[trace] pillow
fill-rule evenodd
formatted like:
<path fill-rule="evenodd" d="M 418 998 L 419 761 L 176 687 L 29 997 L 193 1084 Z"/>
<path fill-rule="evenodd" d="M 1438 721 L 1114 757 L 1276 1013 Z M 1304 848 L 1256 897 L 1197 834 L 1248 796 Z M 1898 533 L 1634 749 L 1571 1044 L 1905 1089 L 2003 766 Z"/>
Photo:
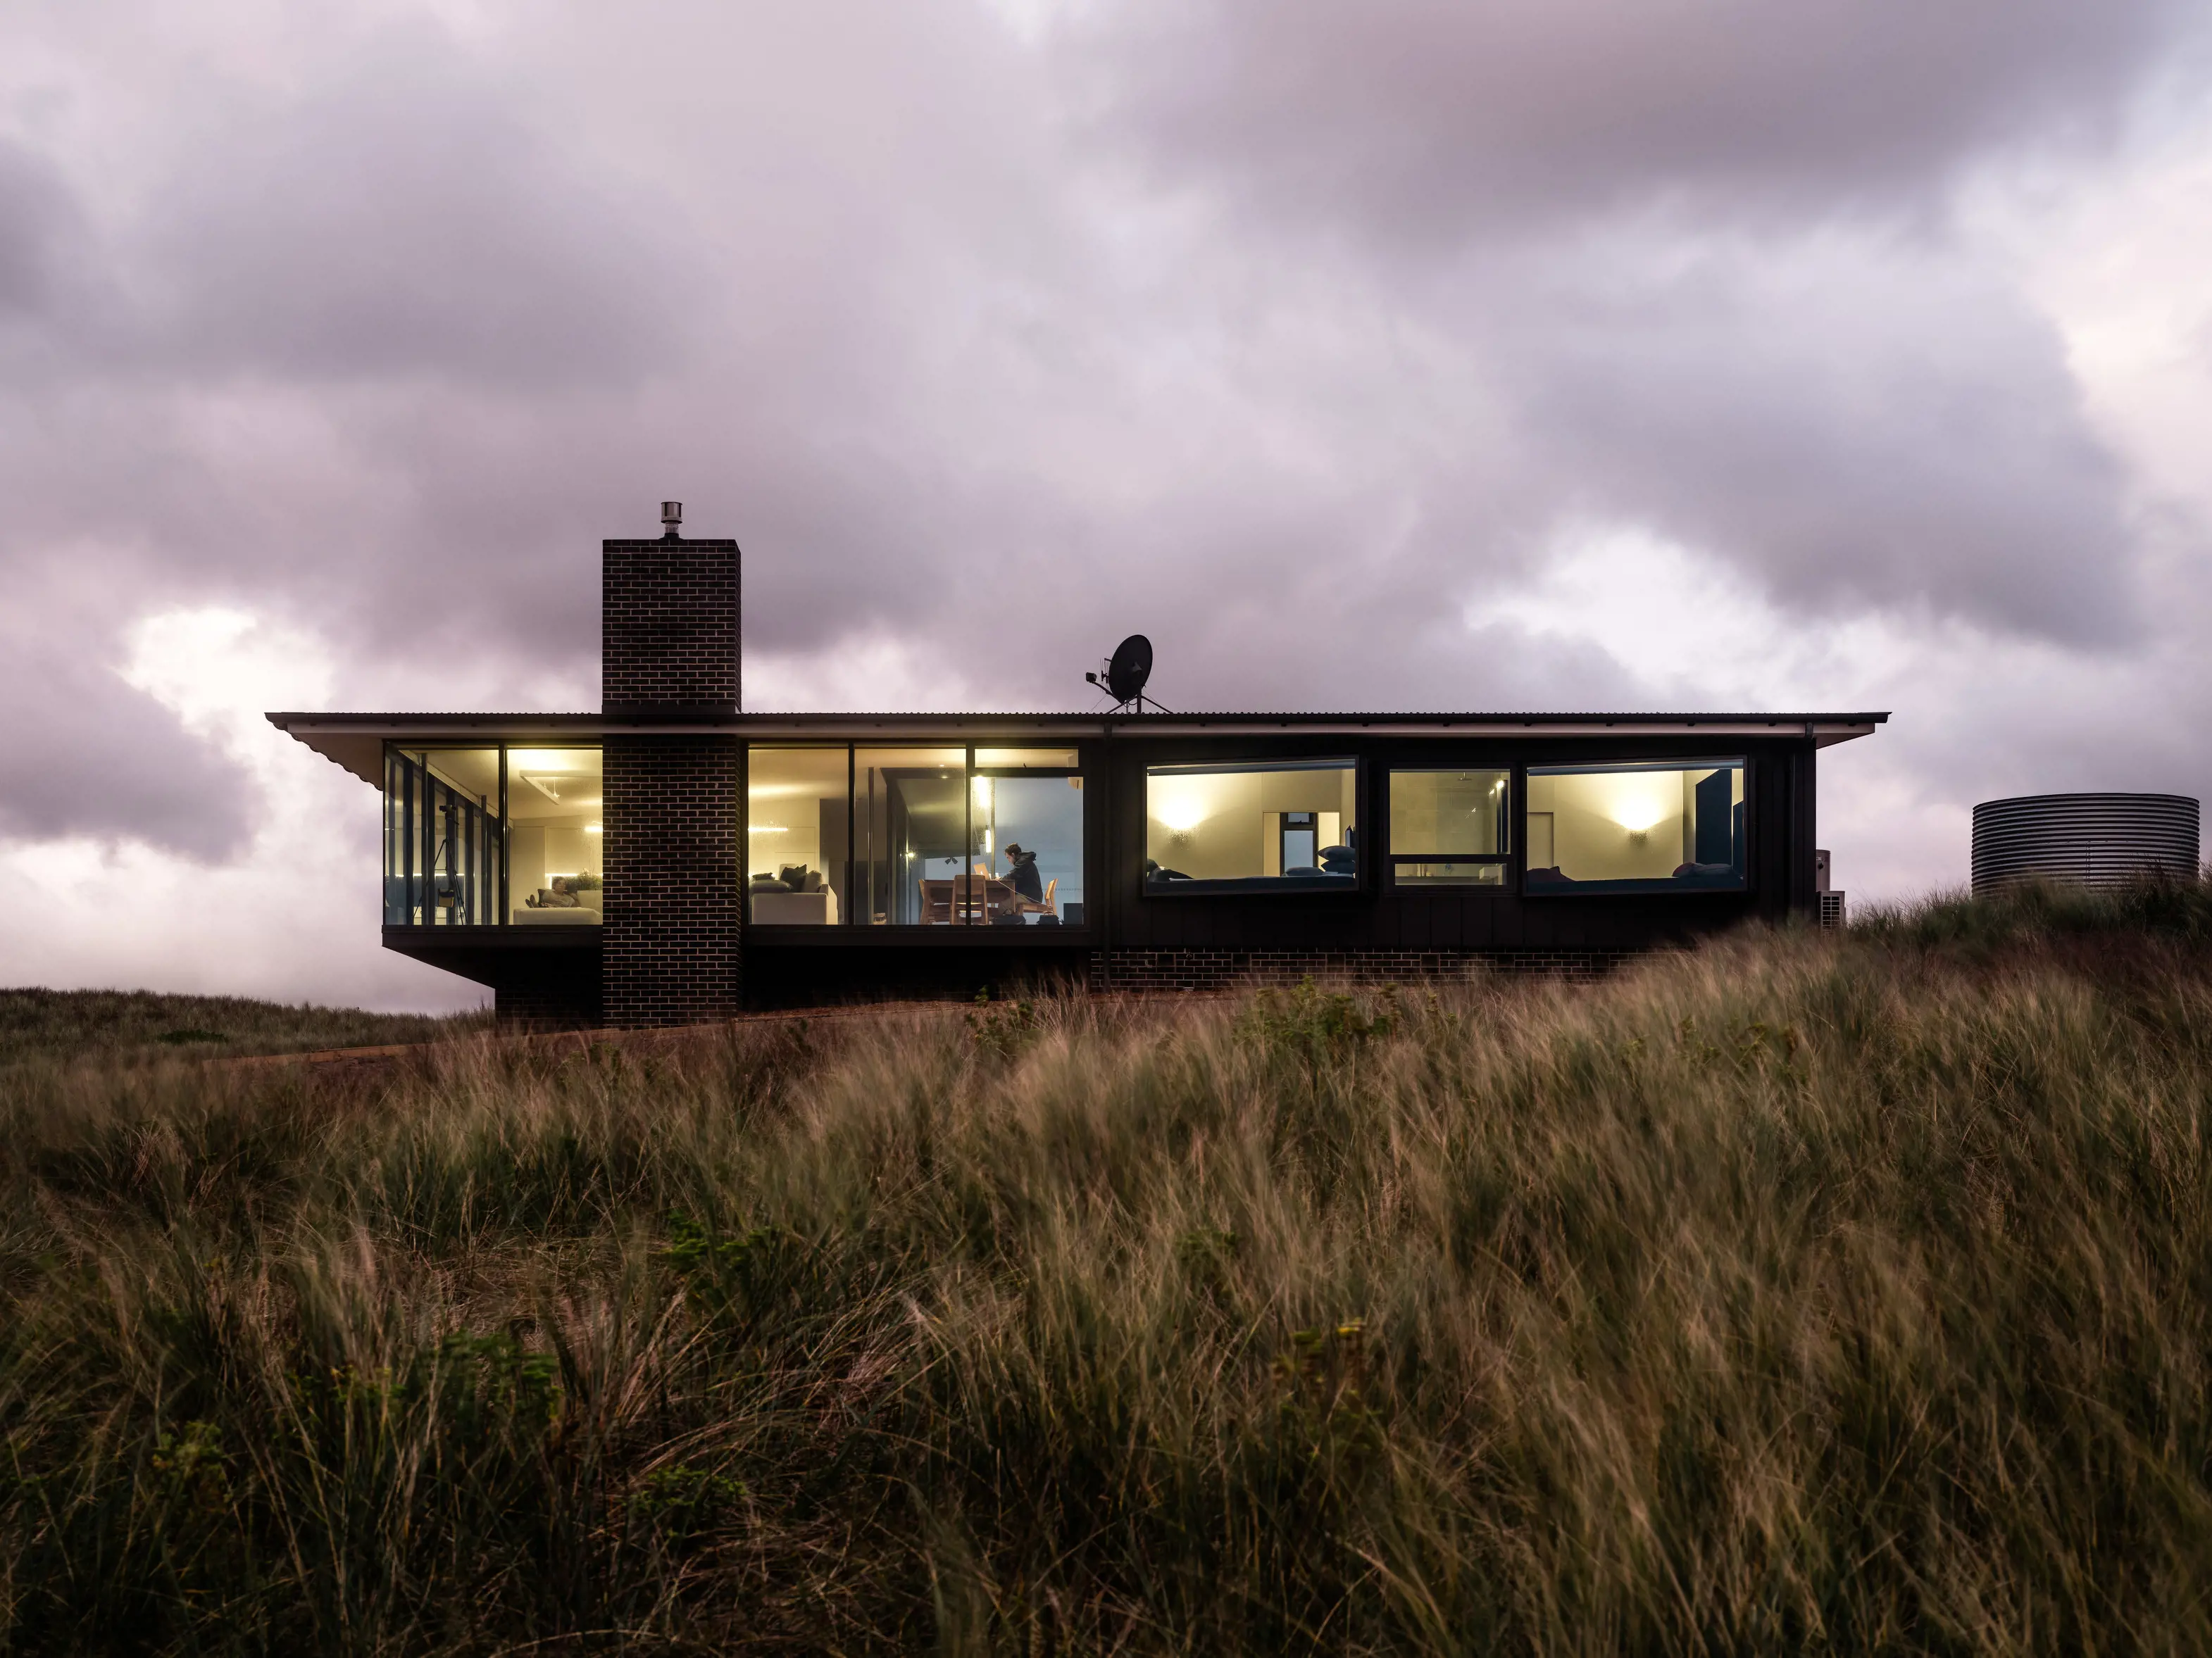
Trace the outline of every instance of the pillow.
<path fill-rule="evenodd" d="M 821 872 L 809 868 L 805 874 L 802 884 L 798 890 L 803 892 L 811 893 L 821 891 L 823 886 L 823 878 Z"/>
<path fill-rule="evenodd" d="M 1338 845 L 1322 848 L 1319 853 L 1319 859 L 1325 865 L 1333 861 L 1352 861 L 1357 857 L 1352 847 L 1346 845 Z"/>
<path fill-rule="evenodd" d="M 799 883 L 805 872 L 807 866 L 803 864 L 781 865 L 777 872 L 777 878 L 784 883 L 787 889 L 794 891 L 802 890 Z"/>

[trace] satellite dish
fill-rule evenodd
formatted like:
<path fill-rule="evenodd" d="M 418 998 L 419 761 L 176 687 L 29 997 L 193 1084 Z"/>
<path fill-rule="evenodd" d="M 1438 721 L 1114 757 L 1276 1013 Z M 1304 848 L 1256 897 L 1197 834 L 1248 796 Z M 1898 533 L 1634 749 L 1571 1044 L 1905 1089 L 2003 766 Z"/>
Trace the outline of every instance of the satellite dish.
<path fill-rule="evenodd" d="M 1115 649 L 1107 666 L 1104 683 L 1109 695 L 1120 704 L 1139 700 L 1152 666 L 1153 653 L 1150 640 L 1141 634 L 1127 637 Z"/>

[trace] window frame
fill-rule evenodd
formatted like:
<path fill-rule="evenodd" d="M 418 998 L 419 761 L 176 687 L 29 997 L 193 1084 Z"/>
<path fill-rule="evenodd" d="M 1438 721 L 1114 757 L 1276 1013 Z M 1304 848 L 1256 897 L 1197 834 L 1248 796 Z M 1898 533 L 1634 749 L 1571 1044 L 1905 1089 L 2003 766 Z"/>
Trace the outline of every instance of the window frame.
<path fill-rule="evenodd" d="M 1760 756 L 1740 750 L 1732 754 L 1705 754 L 1679 757 L 1668 756 L 1621 756 L 1595 760 L 1557 760 L 1523 762 L 1514 769 L 1521 791 L 1519 850 L 1516 855 L 1522 897 L 1536 899 L 1629 897 L 1744 899 L 1757 892 L 1758 811 L 1753 808 Z M 1527 779 L 1540 775 L 1601 774 L 1622 771 L 1688 771 L 1732 767 L 1741 769 L 1744 817 L 1741 878 L 1733 885 L 1679 885 L 1669 877 L 1603 884 L 1574 882 L 1559 886 L 1529 884 L 1525 859 L 1529 838 L 1526 823 L 1530 808 Z"/>
<path fill-rule="evenodd" d="M 1516 891 L 1524 834 L 1516 832 L 1523 768 L 1504 759 L 1465 762 L 1384 762 L 1379 792 L 1384 806 L 1387 848 L 1381 859 L 1389 873 L 1390 891 L 1423 898 L 1494 897 Z M 1424 774 L 1491 771 L 1504 779 L 1506 797 L 1500 818 L 1504 850 L 1495 853 L 1448 853 L 1401 850 L 1396 819 L 1391 813 L 1391 780 L 1399 774 Z M 1500 878 L 1492 883 L 1449 881 L 1412 884 L 1400 881 L 1397 872 L 1401 865 L 1440 863 L 1472 865 L 1500 869 Z"/>
<path fill-rule="evenodd" d="M 1372 895 L 1377 858 L 1370 853 L 1361 851 L 1352 882 L 1306 884 L 1279 877 L 1229 878 L 1155 884 L 1142 867 L 1150 858 L 1151 789 L 1154 774 L 1255 768 L 1352 770 L 1356 814 L 1354 828 L 1375 823 L 1377 814 L 1370 789 L 1370 758 L 1364 751 L 1316 753 L 1257 754 L 1244 752 L 1227 756 L 1143 763 L 1139 775 L 1143 788 L 1138 803 L 1139 849 L 1136 886 L 1139 900 L 1164 899 L 1179 903 L 1209 899 L 1238 902 L 1317 898 L 1334 902 Z"/>

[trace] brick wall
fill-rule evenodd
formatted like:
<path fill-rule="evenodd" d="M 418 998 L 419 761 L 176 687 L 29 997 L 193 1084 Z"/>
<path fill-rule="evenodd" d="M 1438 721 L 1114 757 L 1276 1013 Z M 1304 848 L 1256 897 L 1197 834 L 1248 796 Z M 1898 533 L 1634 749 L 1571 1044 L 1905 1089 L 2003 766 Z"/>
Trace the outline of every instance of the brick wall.
<path fill-rule="evenodd" d="M 606 713 L 725 714 L 736 712 L 741 694 L 741 615 L 739 551 L 734 540 L 657 539 L 603 542 L 603 708 Z"/>
<path fill-rule="evenodd" d="M 1090 987 L 1103 992 L 1212 990 L 1259 984 L 1293 984 L 1305 977 L 1405 981 L 1465 976 L 1474 965 L 1493 971 L 1551 974 L 1579 979 L 1596 978 L 1638 952 L 1589 950 L 1530 950 L 1478 953 L 1410 951 L 1129 950 L 1092 952 Z"/>
<path fill-rule="evenodd" d="M 609 1023 L 619 1027 L 678 1024 L 728 1017 L 740 1008 L 743 909 L 739 851 L 743 786 L 741 747 L 733 738 L 609 737 L 605 738 L 603 853 L 605 886 L 603 933 L 605 1012 Z"/>

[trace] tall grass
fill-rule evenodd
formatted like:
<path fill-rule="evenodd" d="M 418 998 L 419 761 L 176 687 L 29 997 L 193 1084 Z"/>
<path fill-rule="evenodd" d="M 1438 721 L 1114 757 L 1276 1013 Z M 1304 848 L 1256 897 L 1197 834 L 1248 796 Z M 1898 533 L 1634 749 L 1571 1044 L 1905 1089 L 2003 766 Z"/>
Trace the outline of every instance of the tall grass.
<path fill-rule="evenodd" d="M 0 1643 L 9 1650 L 403 1653 L 666 1651 L 1230 1652 L 2201 1651 L 2212 1646 L 2212 1158 L 2207 1150 L 2212 969 L 2191 934 L 2116 910 L 2060 927 L 2041 896 L 1997 911 L 1893 916 L 1848 938 L 1759 933 L 1585 986 L 1280 993 L 1177 1008 L 1072 1002 L 738 1030 L 642 1056 L 454 1041 L 385 1081 L 186 1068 L 22 1066 L 0 1081 Z M 2068 942 L 2094 935 L 2125 973 L 2085 967 Z"/>
<path fill-rule="evenodd" d="M 410 1014 L 382 1014 L 303 1003 L 295 1006 L 242 998 L 101 990 L 58 991 L 37 988 L 0 988 L 0 1066 L 28 1060 L 81 1059 L 95 1054 L 113 1060 L 155 1058 L 185 1052 L 204 1055 L 258 1054 L 372 1045 L 419 1042 L 489 1027 L 483 1013 L 442 1017 Z"/>

